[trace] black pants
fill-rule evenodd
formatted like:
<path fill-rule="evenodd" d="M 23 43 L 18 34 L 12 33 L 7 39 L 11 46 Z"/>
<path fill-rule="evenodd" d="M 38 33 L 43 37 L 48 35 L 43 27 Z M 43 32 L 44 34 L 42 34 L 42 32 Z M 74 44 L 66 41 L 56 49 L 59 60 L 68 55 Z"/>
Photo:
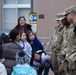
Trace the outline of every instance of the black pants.
<path fill-rule="evenodd" d="M 45 68 L 39 67 L 38 74 L 38 75 L 42 75 L 42 73 L 44 69 L 44 74 L 43 75 L 48 75 L 49 71 L 49 68 L 51 67 L 47 67 Z"/>

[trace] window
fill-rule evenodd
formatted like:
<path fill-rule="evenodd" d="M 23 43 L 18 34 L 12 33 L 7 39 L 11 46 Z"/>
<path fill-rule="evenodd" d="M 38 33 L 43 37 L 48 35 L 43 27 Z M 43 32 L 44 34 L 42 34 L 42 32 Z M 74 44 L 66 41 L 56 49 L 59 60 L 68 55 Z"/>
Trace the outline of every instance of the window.
<path fill-rule="evenodd" d="M 4 0 L 4 2 L 2 3 L 7 4 L 16 4 L 17 0 Z"/>
<path fill-rule="evenodd" d="M 2 27 L 4 32 L 9 33 L 10 30 L 14 28 L 17 23 L 18 17 L 23 16 L 25 16 L 27 24 L 28 22 L 28 14 L 31 10 L 31 0 L 2 0 L 3 2 L 2 1 L 3 7 L 3 15 L 2 13 L 3 17 L 3 21 L 2 19 L 3 23 L 2 21 Z"/>
<path fill-rule="evenodd" d="M 31 4 L 31 0 L 18 0 L 18 4 Z"/>

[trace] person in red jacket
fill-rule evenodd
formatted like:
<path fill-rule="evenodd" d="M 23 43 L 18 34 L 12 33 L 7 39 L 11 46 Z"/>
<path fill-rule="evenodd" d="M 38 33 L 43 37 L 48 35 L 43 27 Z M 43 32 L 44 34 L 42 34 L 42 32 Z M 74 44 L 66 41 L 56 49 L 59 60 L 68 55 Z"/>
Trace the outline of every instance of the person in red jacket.
<path fill-rule="evenodd" d="M 16 29 L 21 32 L 25 31 L 23 32 L 27 33 L 28 30 L 32 30 L 31 27 L 31 25 L 26 23 L 26 20 L 24 16 L 20 16 L 18 20 L 18 24 L 13 28 Z"/>

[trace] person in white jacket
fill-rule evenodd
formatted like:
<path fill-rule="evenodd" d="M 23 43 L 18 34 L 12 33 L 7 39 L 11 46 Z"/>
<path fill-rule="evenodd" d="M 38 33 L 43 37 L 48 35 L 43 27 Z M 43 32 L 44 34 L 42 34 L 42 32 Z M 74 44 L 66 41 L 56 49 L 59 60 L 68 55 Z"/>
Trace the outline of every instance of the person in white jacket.
<path fill-rule="evenodd" d="M 7 73 L 4 65 L 2 64 L 4 60 L 2 57 L 3 51 L 2 44 L 0 44 L 0 75 L 7 75 Z M 0 41 L 0 43 L 1 43 L 1 42 Z"/>
<path fill-rule="evenodd" d="M 4 65 L 0 62 L 0 75 L 7 75 L 7 73 Z"/>

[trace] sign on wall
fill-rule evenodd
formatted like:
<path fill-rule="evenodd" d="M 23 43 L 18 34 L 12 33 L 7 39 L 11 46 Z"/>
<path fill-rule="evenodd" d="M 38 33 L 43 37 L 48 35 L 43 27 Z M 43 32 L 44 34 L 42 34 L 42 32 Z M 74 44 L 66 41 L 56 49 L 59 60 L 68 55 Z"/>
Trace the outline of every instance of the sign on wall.
<path fill-rule="evenodd" d="M 35 12 L 30 12 L 29 15 L 29 24 L 33 25 L 31 26 L 34 33 L 36 34 L 37 32 L 37 23 L 38 25 L 37 18 L 37 13 Z"/>

